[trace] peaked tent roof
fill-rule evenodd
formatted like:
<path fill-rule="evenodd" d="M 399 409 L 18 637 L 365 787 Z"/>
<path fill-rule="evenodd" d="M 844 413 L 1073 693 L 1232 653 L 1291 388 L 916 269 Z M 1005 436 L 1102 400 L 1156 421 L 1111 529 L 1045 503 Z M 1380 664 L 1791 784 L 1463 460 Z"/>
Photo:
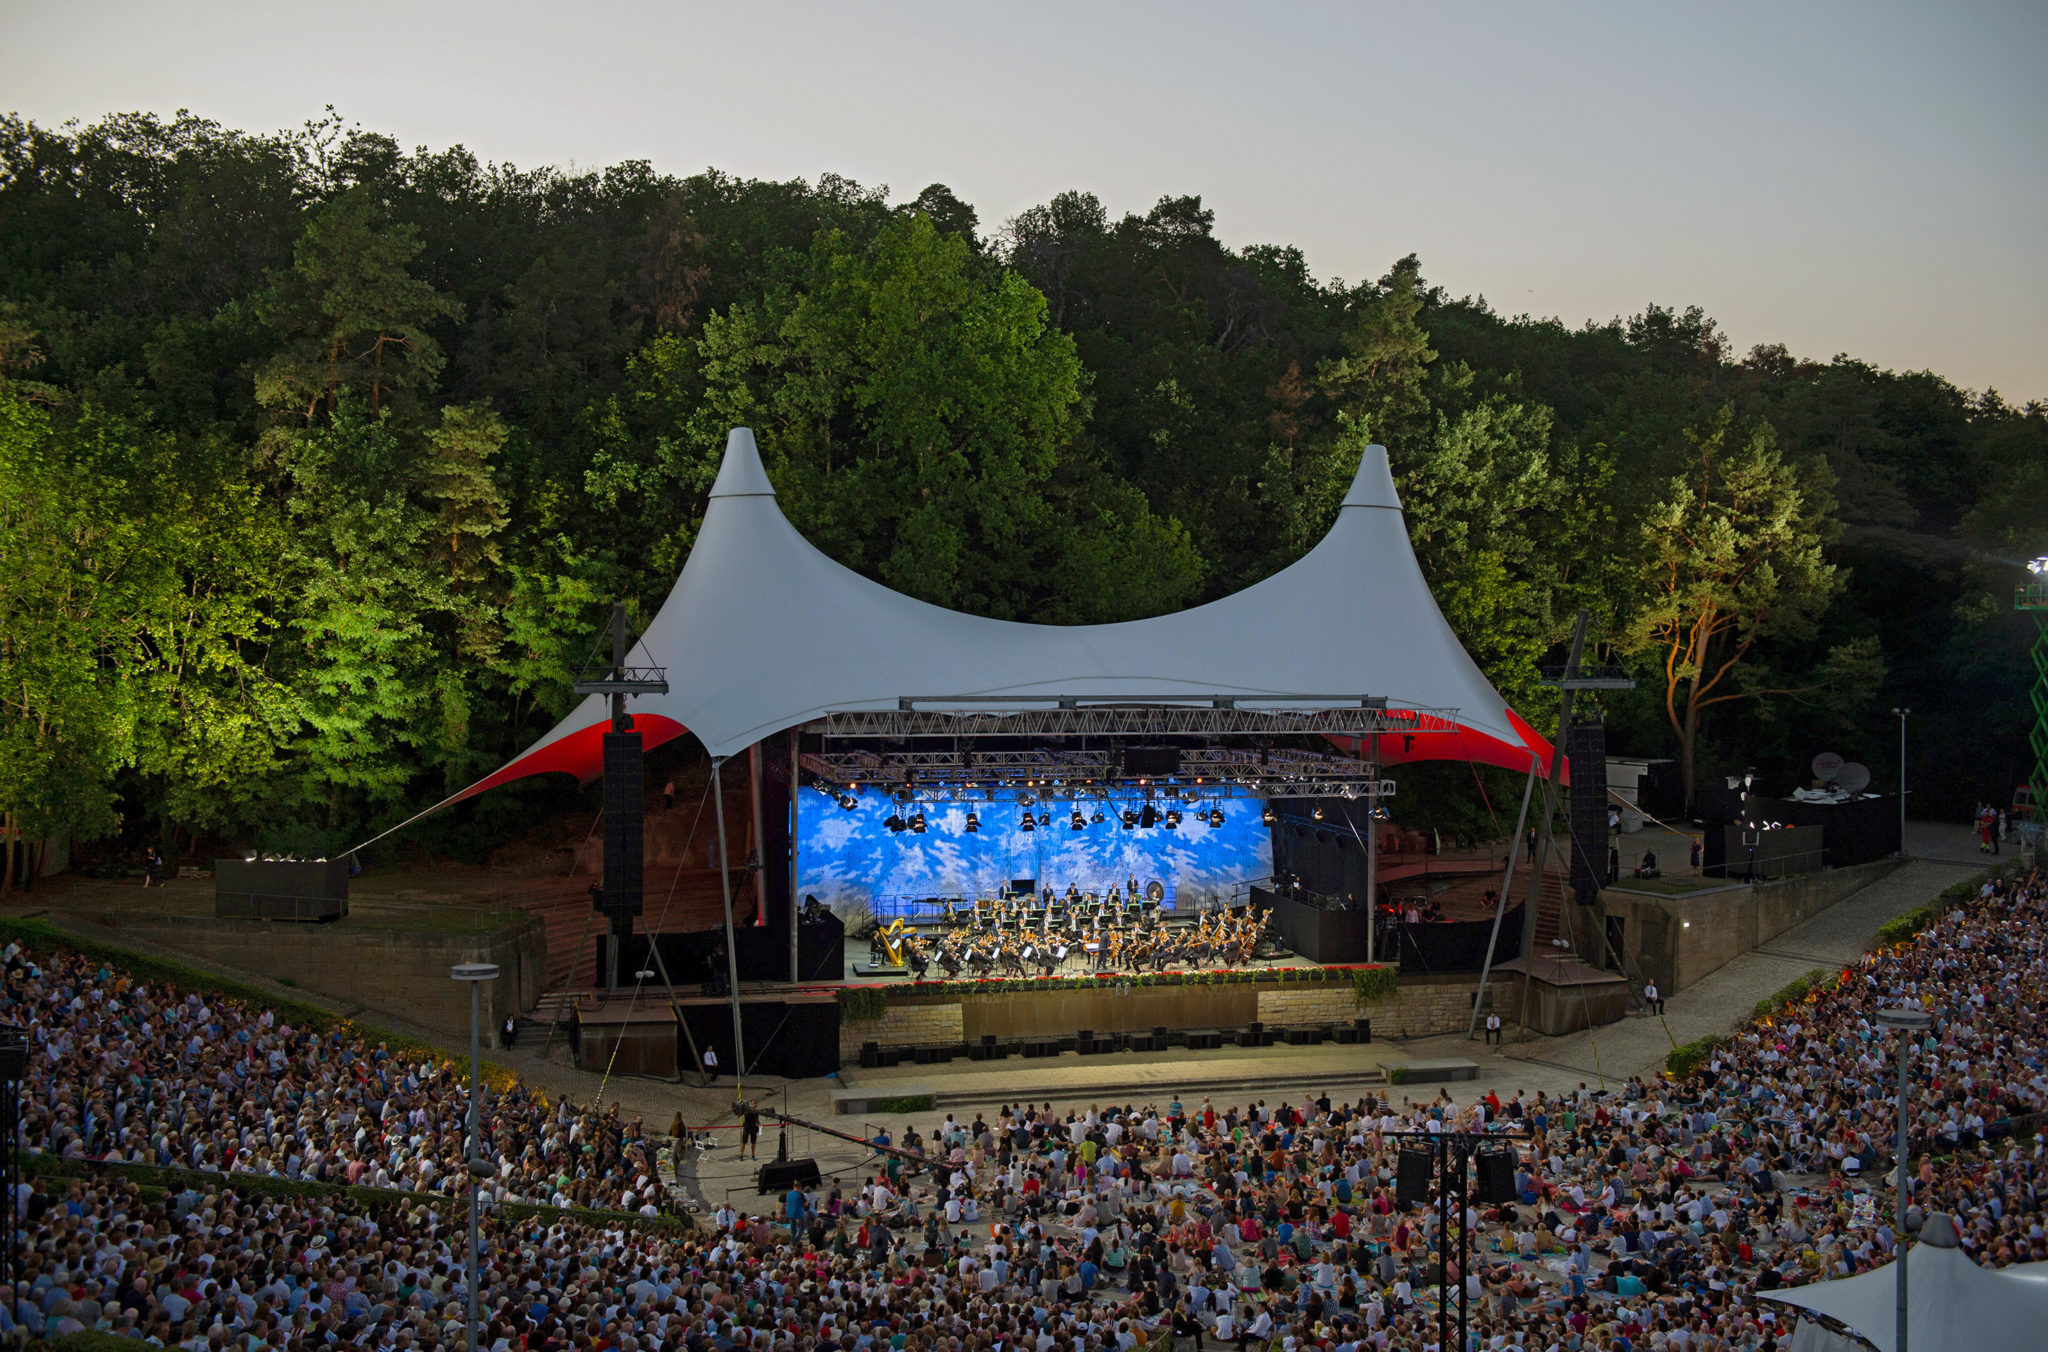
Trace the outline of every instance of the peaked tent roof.
<path fill-rule="evenodd" d="M 1975 1352 L 1979 1349 L 2039 1347 L 2042 1330 L 2048 1328 L 2048 1284 L 2036 1277 L 1981 1267 L 1962 1251 L 1951 1219 L 1943 1213 L 1931 1215 L 1911 1251 L 1908 1267 L 1909 1343 L 1918 1352 Z M 1757 1293 L 1761 1298 L 1814 1311 L 1846 1325 L 1883 1352 L 1894 1352 L 1896 1324 L 1896 1262 L 1857 1275 L 1785 1290 Z"/>
<path fill-rule="evenodd" d="M 1504 703 L 1451 632 L 1423 579 L 1409 540 L 1384 448 L 1368 446 L 1329 535 L 1297 563 L 1242 591 L 1186 611 L 1114 625 L 1052 626 L 987 619 L 954 612 L 897 593 L 831 560 L 802 537 L 781 513 L 749 428 L 733 428 L 695 545 L 676 584 L 641 640 L 651 663 L 667 668 L 669 694 L 635 697 L 627 707 L 649 747 L 693 731 L 713 756 L 730 756 L 763 737 L 833 712 L 892 710 L 906 697 L 943 710 L 945 697 L 1234 697 L 1252 706 L 1303 708 L 1305 694 L 1385 697 L 1393 709 L 1455 709 L 1458 731 L 1384 740 L 1383 759 L 1464 759 L 1527 770 L 1532 751 L 1547 761 L 1549 746 Z M 568 771 L 586 779 L 599 773 L 606 698 L 591 695 L 528 751 L 456 799 L 535 772 Z"/>

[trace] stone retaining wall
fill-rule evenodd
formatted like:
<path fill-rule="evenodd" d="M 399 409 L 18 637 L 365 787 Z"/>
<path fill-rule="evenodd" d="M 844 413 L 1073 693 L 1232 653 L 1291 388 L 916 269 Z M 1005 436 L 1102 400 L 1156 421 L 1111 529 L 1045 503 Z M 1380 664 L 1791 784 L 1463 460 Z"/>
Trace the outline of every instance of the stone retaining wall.
<path fill-rule="evenodd" d="M 1410 1038 L 1465 1031 L 1477 975 L 1433 976 L 1418 974 L 1401 977 L 1393 997 L 1360 1007 L 1349 982 L 1266 982 L 1213 986 L 1139 988 L 1122 997 L 1099 996 L 1094 992 L 997 992 L 986 995 L 891 999 L 881 1020 L 870 1023 L 842 1022 L 840 1041 L 841 1063 L 857 1063 L 861 1044 L 872 1040 L 884 1048 L 973 1041 L 986 1029 L 1006 1041 L 1025 1035 L 1074 1036 L 1086 1018 L 1095 1032 L 1146 1031 L 1160 1022 L 1175 1027 L 1236 1027 L 1255 1019 L 1271 1027 L 1349 1025 L 1356 1018 L 1371 1018 L 1375 1036 Z M 1510 982 L 1495 982 L 1489 989 L 1489 1003 L 1509 1017 L 1516 992 Z M 1131 1016 L 1120 1020 L 1103 1017 L 1106 1001 L 1115 997 Z"/>

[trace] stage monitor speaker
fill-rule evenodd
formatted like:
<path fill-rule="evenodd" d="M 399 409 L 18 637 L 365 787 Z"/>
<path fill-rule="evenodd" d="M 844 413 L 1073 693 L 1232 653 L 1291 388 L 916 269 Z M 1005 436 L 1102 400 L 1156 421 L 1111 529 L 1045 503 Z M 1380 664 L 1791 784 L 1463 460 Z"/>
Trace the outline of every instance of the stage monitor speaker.
<path fill-rule="evenodd" d="M 809 1190 L 818 1187 L 821 1181 L 821 1172 L 813 1159 L 791 1159 L 786 1161 L 772 1161 L 761 1165 L 757 1178 L 757 1193 L 764 1194 L 786 1192 L 793 1186 Z"/>
<path fill-rule="evenodd" d="M 1403 1209 L 1426 1203 L 1429 1198 L 1435 1167 L 1434 1150 L 1402 1148 L 1397 1154 L 1396 1205 Z"/>
<path fill-rule="evenodd" d="M 1500 1204 L 1517 1201 L 1517 1193 L 1515 1184 L 1516 1158 L 1511 1152 L 1483 1151 L 1476 1156 L 1479 1198 L 1486 1203 Z"/>

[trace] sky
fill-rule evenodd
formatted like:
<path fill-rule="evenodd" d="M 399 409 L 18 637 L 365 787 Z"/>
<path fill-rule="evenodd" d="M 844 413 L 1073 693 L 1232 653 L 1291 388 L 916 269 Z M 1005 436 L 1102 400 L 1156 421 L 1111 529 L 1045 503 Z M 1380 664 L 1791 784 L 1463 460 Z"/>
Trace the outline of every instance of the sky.
<path fill-rule="evenodd" d="M 327 106 L 410 147 L 462 144 L 489 161 L 593 168 L 634 157 L 679 175 L 712 166 L 741 177 L 811 179 L 830 170 L 906 200 L 936 181 L 975 206 L 986 229 L 1067 188 L 1095 192 L 1113 214 L 1147 210 L 1161 195 L 1201 194 L 1226 244 L 1298 244 L 1318 278 L 1374 279 L 1412 251 L 1431 282 L 1509 313 L 1603 321 L 1657 304 L 1704 307 L 1736 348 L 1781 342 L 1803 359 L 1846 353 L 1891 369 L 1931 369 L 1974 391 L 1993 386 L 2012 403 L 2048 396 L 2048 4 L 2020 3 L 1627 5 L 1082 3 L 682 3 L 306 4 L 0 0 L 0 107 L 48 125 L 120 111 L 193 112 L 248 131 L 298 126 Z"/>

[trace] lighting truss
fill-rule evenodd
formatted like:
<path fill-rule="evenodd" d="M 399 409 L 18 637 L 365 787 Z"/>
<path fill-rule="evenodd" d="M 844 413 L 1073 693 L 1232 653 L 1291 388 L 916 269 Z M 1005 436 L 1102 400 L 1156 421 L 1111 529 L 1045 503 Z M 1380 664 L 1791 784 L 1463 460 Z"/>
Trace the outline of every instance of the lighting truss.
<path fill-rule="evenodd" d="M 980 751 L 975 749 L 829 752 L 802 755 L 802 767 L 818 785 L 836 793 L 866 785 L 892 793 L 902 802 L 955 803 L 1008 802 L 1190 802 L 1227 799 L 1393 796 L 1395 782 L 1381 777 L 1380 767 L 1364 760 L 1297 750 L 1213 747 L 1182 750 L 1179 772 L 1167 777 L 1124 773 L 1119 748 Z"/>
<path fill-rule="evenodd" d="M 1313 695 L 1257 697 L 1168 695 L 1118 697 L 1115 701 L 1044 697 L 939 697 L 900 700 L 894 710 L 832 711 L 805 728 L 829 739 L 1000 736 L 1228 736 L 1305 734 L 1350 736 L 1450 734 L 1458 731 L 1455 708 L 1390 708 L 1382 698 Z"/>

